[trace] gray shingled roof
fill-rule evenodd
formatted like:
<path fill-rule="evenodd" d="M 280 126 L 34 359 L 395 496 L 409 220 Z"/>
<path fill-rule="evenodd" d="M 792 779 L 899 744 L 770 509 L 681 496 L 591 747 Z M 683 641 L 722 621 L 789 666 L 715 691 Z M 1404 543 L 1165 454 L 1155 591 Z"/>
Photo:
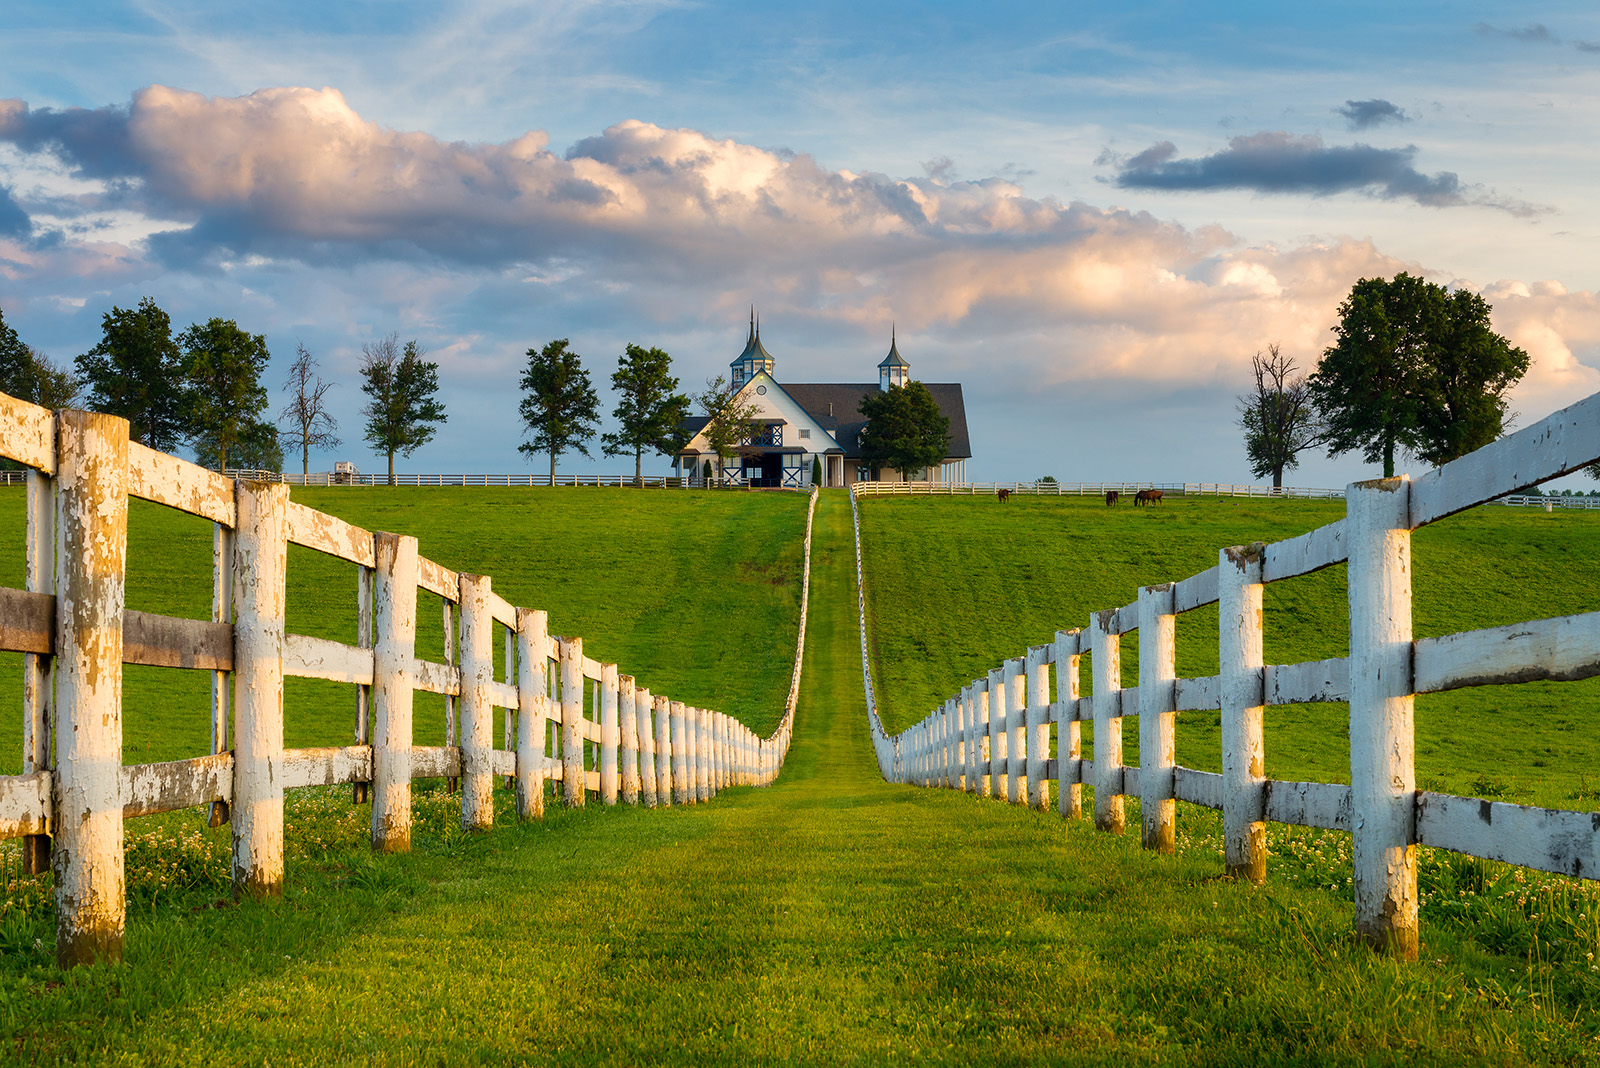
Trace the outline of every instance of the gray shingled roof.
<path fill-rule="evenodd" d="M 837 440 L 847 456 L 859 456 L 857 437 L 867 422 L 858 409 L 863 397 L 879 392 L 879 384 L 811 383 L 795 384 L 783 383 L 782 388 Z M 950 419 L 948 457 L 962 460 L 972 456 L 961 385 L 957 383 L 924 383 L 945 416 Z"/>

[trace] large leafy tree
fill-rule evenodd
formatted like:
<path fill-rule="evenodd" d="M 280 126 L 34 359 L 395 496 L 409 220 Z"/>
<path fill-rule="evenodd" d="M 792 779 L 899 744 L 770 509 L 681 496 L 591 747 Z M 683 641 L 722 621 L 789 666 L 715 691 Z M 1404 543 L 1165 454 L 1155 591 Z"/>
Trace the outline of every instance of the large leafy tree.
<path fill-rule="evenodd" d="M 1266 355 L 1259 352 L 1253 357 L 1254 391 L 1239 397 L 1239 424 L 1245 433 L 1245 447 L 1253 476 L 1259 479 L 1271 475 L 1274 489 L 1281 488 L 1284 470 L 1298 466 L 1298 453 L 1319 443 L 1324 433 L 1322 421 L 1313 403 L 1307 376 L 1300 374 L 1293 358 L 1283 355 L 1278 344 L 1269 344 Z"/>
<path fill-rule="evenodd" d="M 186 396 L 182 353 L 172 337 L 169 317 L 151 298 L 144 298 L 136 309 L 115 308 L 103 317 L 101 342 L 74 362 L 88 390 L 89 408 L 129 419 L 131 439 L 155 449 L 171 452 L 189 436 L 186 415 Z"/>
<path fill-rule="evenodd" d="M 720 486 L 724 481 L 726 461 L 738 454 L 739 445 L 752 433 L 753 422 L 761 410 L 757 404 L 740 400 L 742 386 L 733 386 L 723 375 L 707 380 L 706 390 L 694 398 L 709 420 L 702 430 L 708 445 L 717 453 L 717 475 L 716 484 Z"/>
<path fill-rule="evenodd" d="M 290 396 L 279 415 L 279 422 L 288 426 L 282 445 L 301 451 L 303 476 L 309 473 L 309 450 L 314 447 L 321 449 L 337 446 L 341 441 L 336 433 L 337 424 L 328 409 L 325 396 L 335 383 L 323 381 L 317 373 L 315 357 L 299 344 L 296 358 L 291 365 L 285 387 Z"/>
<path fill-rule="evenodd" d="M 552 341 L 539 350 L 527 349 L 528 363 L 520 383 L 524 395 L 519 408 L 520 415 L 530 434 L 530 440 L 519 445 L 519 451 L 530 457 L 541 454 L 548 454 L 550 475 L 553 484 L 558 457 L 570 448 L 590 457 L 586 442 L 594 436 L 599 418 L 597 397 L 579 354 L 570 350 L 567 338 Z"/>
<path fill-rule="evenodd" d="M 902 386 L 891 385 L 886 391 L 868 394 L 860 403 L 859 410 L 868 420 L 857 440 L 863 461 L 874 468 L 891 467 L 908 480 L 913 473 L 922 472 L 940 463 L 947 456 L 949 422 L 924 384 L 914 380 Z"/>
<path fill-rule="evenodd" d="M 1360 279 L 1340 307 L 1335 343 L 1327 349 L 1310 381 L 1315 403 L 1327 426 L 1326 443 L 1331 456 L 1359 449 L 1368 462 L 1382 462 L 1385 478 L 1394 475 L 1396 451 L 1404 449 L 1431 463 L 1443 463 L 1497 438 L 1502 431 L 1506 412 L 1503 396 L 1527 369 L 1527 355 L 1489 329 L 1489 305 L 1473 294 L 1450 293 L 1446 289 L 1402 272 L 1391 279 Z"/>
<path fill-rule="evenodd" d="M 1480 295 L 1460 289 L 1443 297 L 1443 312 L 1436 343 L 1431 347 L 1429 364 L 1421 382 L 1416 454 L 1431 465 L 1441 465 L 1493 442 L 1503 433 L 1508 412 L 1505 394 L 1526 374 L 1530 363 L 1529 355 L 1490 328 L 1490 306 Z"/>
<path fill-rule="evenodd" d="M 395 480 L 394 459 L 396 454 L 408 456 L 434 436 L 437 424 L 447 421 L 445 409 L 436 397 L 439 387 L 436 363 L 424 360 L 425 352 L 415 340 L 407 341 L 402 349 L 396 333 L 363 346 L 362 389 L 370 399 L 362 411 L 366 419 L 364 438 L 377 451 L 385 455 L 388 463 L 388 483 L 393 486 Z"/>
<path fill-rule="evenodd" d="M 240 441 L 248 433 L 259 439 L 262 433 L 256 426 L 269 400 L 268 390 L 260 383 L 261 374 L 266 370 L 270 355 L 263 335 L 249 335 L 232 320 L 213 318 L 204 324 L 193 324 L 177 338 L 183 350 L 187 430 L 203 463 L 226 469 Z"/>
<path fill-rule="evenodd" d="M 647 349 L 629 342 L 610 381 L 620 398 L 613 412 L 619 424 L 619 431 L 602 435 L 603 452 L 608 456 L 634 455 L 636 463 L 635 483 L 642 479 L 642 454 L 646 448 L 669 456 L 683 446 L 680 426 L 688 415 L 689 397 L 677 392 L 679 380 L 671 374 L 671 358 L 664 350 L 654 347 Z"/>

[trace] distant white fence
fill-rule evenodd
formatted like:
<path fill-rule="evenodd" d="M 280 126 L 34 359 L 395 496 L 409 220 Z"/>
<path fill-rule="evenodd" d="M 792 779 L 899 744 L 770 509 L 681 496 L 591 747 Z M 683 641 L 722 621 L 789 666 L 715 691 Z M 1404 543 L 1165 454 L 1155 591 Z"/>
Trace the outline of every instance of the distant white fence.
<path fill-rule="evenodd" d="M 1019 495 L 1103 497 L 1113 491 L 1129 498 L 1141 490 L 1157 489 L 1169 496 L 1217 496 L 1283 499 L 1345 499 L 1346 491 L 1342 489 L 1295 487 L 1273 488 L 1265 485 L 1208 483 L 1106 482 L 1034 482 L 943 483 L 939 482 L 858 482 L 851 487 L 858 496 L 962 496 L 992 495 L 1001 489 Z M 1484 503 L 1531 507 L 1591 509 L 1600 507 L 1600 497 L 1510 494 Z"/>
<path fill-rule="evenodd" d="M 572 474 L 555 476 L 527 474 L 396 474 L 392 484 L 386 474 L 325 472 L 301 473 L 238 469 L 228 469 L 223 473 L 228 477 L 305 486 L 388 486 L 526 487 L 575 486 L 673 489 L 703 488 L 707 481 L 700 477 L 644 476 L 636 480 L 632 475 L 610 474 Z"/>
<path fill-rule="evenodd" d="M 429 777 L 460 779 L 463 827 L 486 830 L 493 821 L 493 776 L 515 776 L 518 816 L 541 816 L 546 781 L 561 782 L 564 803 L 580 807 L 591 792 L 606 803 L 689 804 L 710 799 L 722 786 L 771 783 L 790 745 L 802 663 L 814 493 L 808 510 L 800 633 L 785 712 L 773 734 L 760 738 L 732 717 L 652 694 L 616 667 L 584 656 L 582 638 L 548 636 L 546 612 L 515 607 L 492 591 L 489 577 L 452 571 L 419 555 L 415 537 L 371 532 L 291 501 L 285 485 L 231 479 L 129 441 L 127 421 L 102 414 L 46 410 L 0 394 L 0 456 L 27 465 L 26 590 L 0 589 L 0 648 L 24 653 L 24 773 L 0 778 L 0 838 L 22 837 L 27 870 L 54 869 L 59 964 L 120 957 L 125 923 L 123 821 L 132 817 L 210 804 L 214 825 L 232 821 L 232 879 L 241 893 L 276 894 L 284 881 L 284 790 L 314 785 L 355 784 L 355 801 L 372 801 L 371 841 L 378 852 L 410 848 L 412 779 Z M 212 613 L 209 622 L 133 611 L 124 606 L 128 499 L 153 501 L 214 522 Z M 211 671 L 211 755 L 157 764 L 122 767 L 122 684 L 124 663 Z M 357 566 L 355 645 L 286 632 L 285 614 L 288 544 L 304 545 Z M 312 749 L 283 748 L 284 677 L 317 678 L 352 684 L 355 745 Z M 443 663 L 415 656 L 418 589 L 442 598 Z M 415 691 L 445 695 L 446 745 L 427 747 L 412 744 Z M 503 748 L 492 737 L 493 709 L 506 709 Z M 505 678 L 494 677 L 495 638 L 504 640 Z"/>
<path fill-rule="evenodd" d="M 862 666 L 871 734 L 882 775 L 890 781 L 953 788 L 1048 810 L 1052 779 L 1062 815 L 1081 816 L 1081 786 L 1093 786 L 1095 823 L 1105 831 L 1123 830 L 1123 796 L 1140 797 L 1145 847 L 1171 853 L 1175 839 L 1175 799 L 1222 810 L 1227 871 L 1260 883 L 1265 877 L 1265 821 L 1352 832 L 1356 928 L 1365 941 L 1410 959 L 1418 952 L 1417 844 L 1595 880 L 1600 877 L 1600 815 L 1521 806 L 1416 789 L 1412 707 L 1415 694 L 1537 680 L 1575 680 L 1600 675 L 1600 611 L 1413 641 L 1411 531 L 1519 488 L 1566 474 L 1600 459 L 1600 394 L 1421 477 L 1376 480 L 1347 487 L 1347 517 L 1285 542 L 1222 548 L 1217 566 L 1181 581 L 1143 587 L 1132 604 L 1091 613 L 1086 630 L 1066 630 L 975 680 L 912 727 L 892 736 L 881 725 L 873 686 L 860 562 L 859 491 L 851 497 L 856 524 Z M 1288 665 L 1263 662 L 1263 586 L 1348 561 L 1349 657 Z M 1351 785 L 1282 781 L 1264 777 L 1263 706 L 1348 700 Z M 1203 678 L 1178 678 L 1175 669 L 1176 615 L 1213 603 L 1218 604 L 1220 674 Z M 1175 714 L 1195 710 L 1221 711 L 1221 775 L 1175 764 Z M 1122 688 L 1120 639 L 1138 632 L 1139 685 Z M 1123 765 L 1123 717 L 1139 716 L 1139 767 Z M 1082 755 L 1079 724 L 1093 721 L 1094 757 Z M 1090 655 L 1093 675 L 1090 697 L 1080 693 L 1079 666 Z"/>

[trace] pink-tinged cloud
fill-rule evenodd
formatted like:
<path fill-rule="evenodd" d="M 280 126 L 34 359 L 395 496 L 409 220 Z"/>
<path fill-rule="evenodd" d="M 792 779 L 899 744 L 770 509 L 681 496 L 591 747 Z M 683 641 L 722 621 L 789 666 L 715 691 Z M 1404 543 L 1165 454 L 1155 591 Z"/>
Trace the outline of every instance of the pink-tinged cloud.
<path fill-rule="evenodd" d="M 151 253 L 171 268 L 251 256 L 319 263 L 399 260 L 517 275 L 575 293 L 626 292 L 633 303 L 705 308 L 708 317 L 758 300 L 769 309 L 872 328 L 893 318 L 905 329 L 942 334 L 989 359 L 1010 338 L 1008 379 L 1039 387 L 1096 377 L 1236 387 L 1252 354 L 1275 340 L 1309 369 L 1327 343 L 1338 303 L 1357 279 L 1428 266 L 1399 262 L 1365 241 L 1341 238 L 1289 248 L 1249 247 L 1217 228 L 1190 230 L 1142 213 L 1025 196 L 1016 185 L 999 179 L 953 182 L 826 169 L 811 157 L 629 120 L 556 155 L 537 130 L 502 144 L 446 142 L 424 133 L 392 131 L 357 115 L 335 89 L 275 88 L 223 99 L 153 85 L 137 93 L 127 108 L 34 112 L 18 101 L 0 101 L 0 138 L 27 152 L 52 152 L 85 177 L 102 180 L 121 206 L 189 225 L 151 236 Z M 1505 282 L 1489 291 L 1501 327 L 1535 356 L 1529 396 L 1593 390 L 1600 325 L 1594 294 L 1553 293 Z"/>

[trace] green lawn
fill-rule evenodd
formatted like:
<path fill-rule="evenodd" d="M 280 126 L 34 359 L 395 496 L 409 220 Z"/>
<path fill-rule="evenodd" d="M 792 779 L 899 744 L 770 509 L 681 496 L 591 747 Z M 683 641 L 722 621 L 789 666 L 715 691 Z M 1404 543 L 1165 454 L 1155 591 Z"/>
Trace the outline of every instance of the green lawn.
<path fill-rule="evenodd" d="M 1220 547 L 1289 538 L 1342 517 L 1343 503 L 1180 497 L 1151 508 L 1111 507 L 1094 498 L 1014 497 L 1003 506 L 991 498 L 899 498 L 865 499 L 861 507 L 880 704 L 887 729 L 899 731 L 1002 661 L 1052 639 L 1056 628 L 1086 627 L 1090 611 L 1132 603 L 1140 585 L 1181 579 L 1215 565 Z M 1414 535 L 1414 627 L 1420 637 L 1600 609 L 1600 512 L 1483 507 L 1423 528 Z M 1600 806 L 1600 736 L 1592 728 L 1600 708 L 1599 680 L 1460 690 L 1417 699 L 1417 769 L 1423 788 L 1586 810 Z M 1269 663 L 1289 663 L 1347 654 L 1345 568 L 1341 566 L 1266 587 L 1265 656 Z M 1347 709 L 1342 703 L 1270 708 L 1266 720 L 1266 772 L 1273 778 L 1348 782 Z M 1180 676 L 1216 674 L 1216 608 L 1212 606 L 1179 617 L 1177 655 Z M 1178 716 L 1178 760 L 1187 766 L 1220 771 L 1218 713 L 1201 711 Z M 1137 637 L 1122 643 L 1124 683 L 1137 684 Z M 1126 761 L 1137 765 L 1137 717 L 1127 719 L 1124 735 Z M 1080 672 L 1084 693 L 1092 692 L 1089 657 Z"/>
<path fill-rule="evenodd" d="M 773 788 L 732 790 L 695 808 L 553 810 L 541 824 L 502 823 L 490 836 L 463 836 L 449 814 L 449 795 L 423 795 L 413 854 L 373 859 L 340 844 L 293 853 L 283 901 L 202 907 L 219 896 L 209 885 L 141 901 L 131 914 L 126 962 L 62 975 L 51 968 L 46 924 L 0 926 L 0 1046 L 15 1061 L 121 1064 L 711 1064 L 800 1063 L 1337 1064 L 1584 1063 L 1595 1058 L 1597 982 L 1582 966 L 1553 968 L 1537 954 L 1497 953 L 1425 919 L 1425 963 L 1400 966 L 1354 945 L 1346 889 L 1311 889 L 1277 876 L 1262 888 L 1219 881 L 1215 848 L 1187 834 L 1178 857 L 1152 856 L 1126 836 L 958 793 L 884 784 L 871 757 L 860 685 L 849 503 L 841 493 L 825 493 L 818 509 L 806 670 L 789 761 Z M 310 822 L 316 805 L 347 812 L 338 790 L 297 802 Z M 930 593 L 923 601 L 931 625 L 955 612 Z M 919 665 L 924 674 L 948 671 L 936 654 Z M 592 634 L 620 640 L 600 619 Z"/>

